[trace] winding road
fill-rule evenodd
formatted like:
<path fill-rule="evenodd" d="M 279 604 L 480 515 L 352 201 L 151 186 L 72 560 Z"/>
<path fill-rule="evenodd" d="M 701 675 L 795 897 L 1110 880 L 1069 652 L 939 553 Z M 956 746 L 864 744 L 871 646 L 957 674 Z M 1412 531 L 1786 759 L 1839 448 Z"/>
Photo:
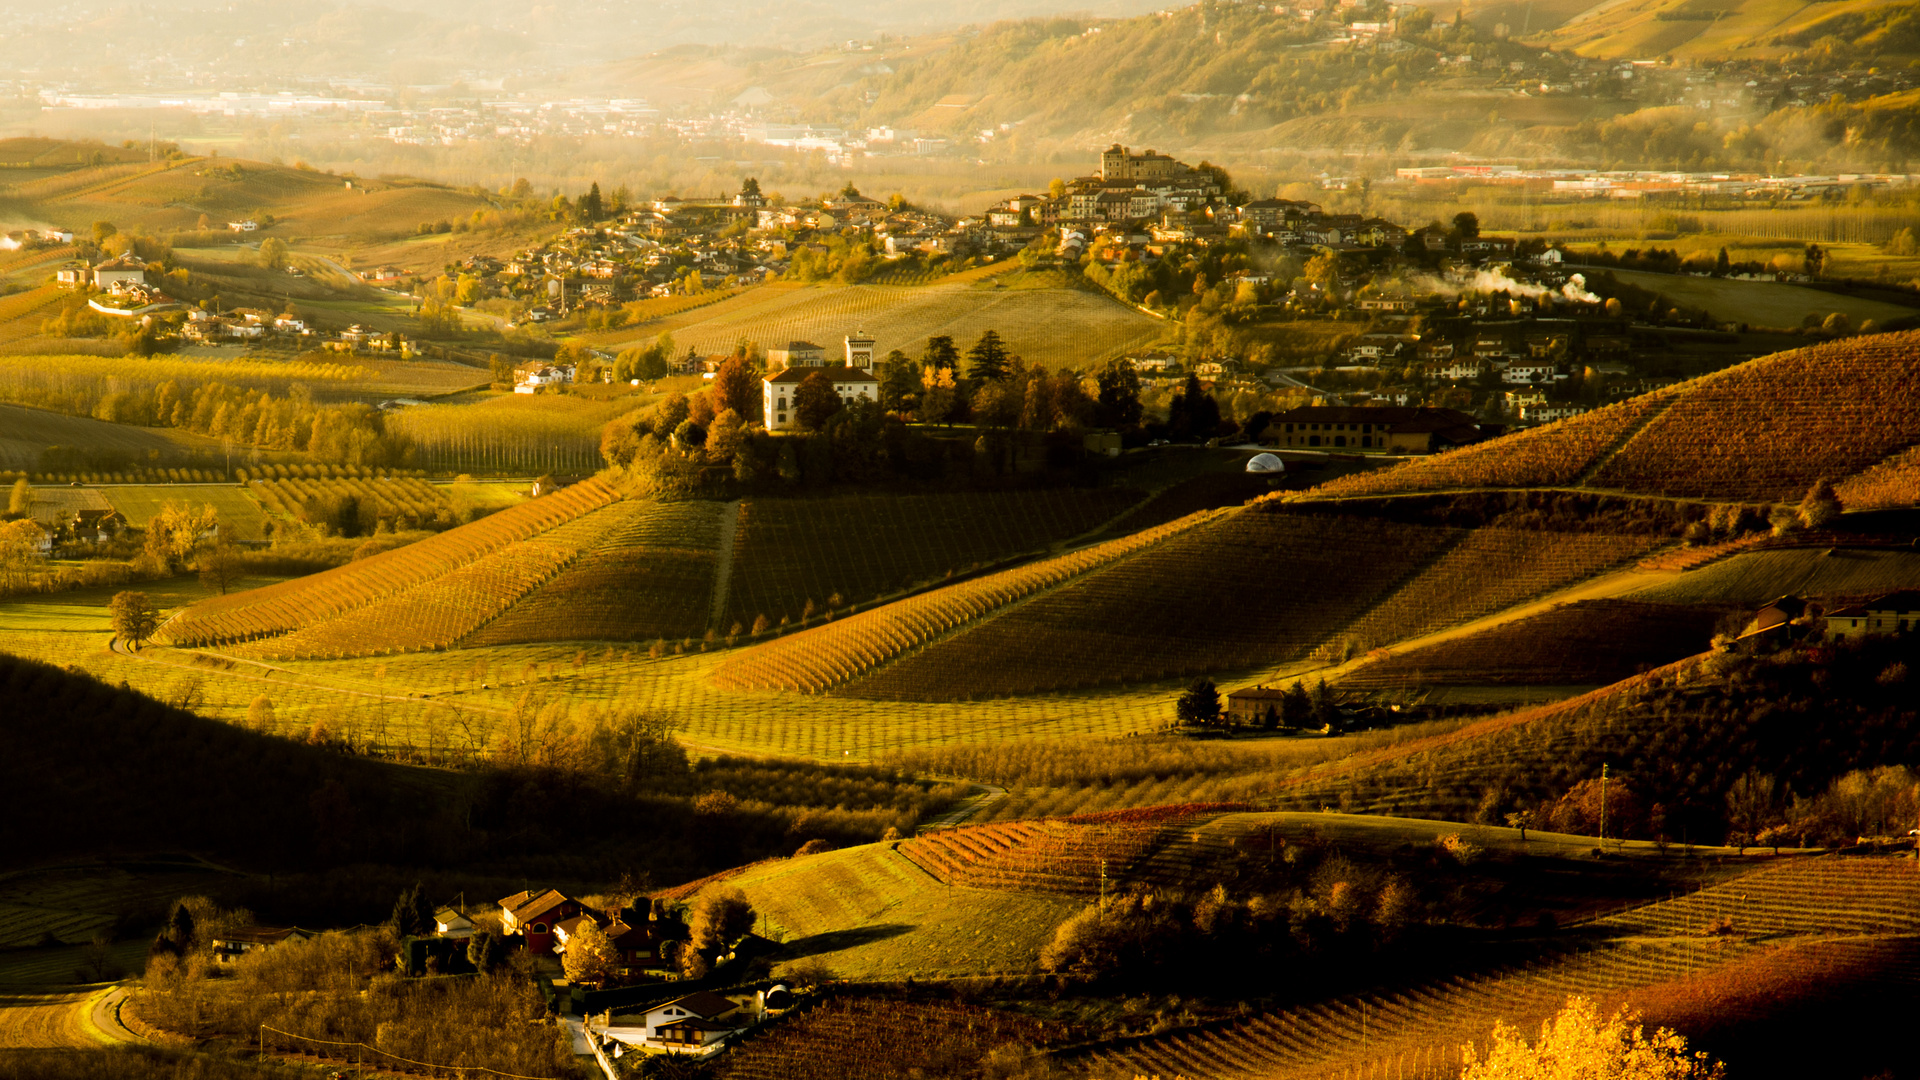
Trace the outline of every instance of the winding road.
<path fill-rule="evenodd" d="M 116 984 L 103 986 L 23 987 L 0 991 L 0 1046 L 9 1049 L 85 1049 L 118 1043 L 137 1043 L 147 1041 L 126 1027 L 118 1012 L 127 995 L 126 987 Z"/>

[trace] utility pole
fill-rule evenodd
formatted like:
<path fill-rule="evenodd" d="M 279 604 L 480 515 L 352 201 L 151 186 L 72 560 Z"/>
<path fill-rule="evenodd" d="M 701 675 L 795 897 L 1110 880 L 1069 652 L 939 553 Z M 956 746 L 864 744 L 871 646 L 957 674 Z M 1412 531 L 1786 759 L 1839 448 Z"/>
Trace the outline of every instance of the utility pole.
<path fill-rule="evenodd" d="M 1609 766 L 1603 762 L 1600 792 L 1600 845 L 1604 854 L 1606 817 L 1606 790 Z"/>

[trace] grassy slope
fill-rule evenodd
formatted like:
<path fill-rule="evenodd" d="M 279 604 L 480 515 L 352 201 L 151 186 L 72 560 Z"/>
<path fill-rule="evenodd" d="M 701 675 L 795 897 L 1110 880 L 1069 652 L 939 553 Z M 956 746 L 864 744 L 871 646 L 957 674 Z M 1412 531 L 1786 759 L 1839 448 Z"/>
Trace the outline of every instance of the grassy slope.
<path fill-rule="evenodd" d="M 1775 282 L 1755 282 L 1614 270 L 1615 277 L 1625 283 L 1665 295 L 1673 301 L 1710 312 L 1718 319 L 1762 326 L 1792 328 L 1800 326 L 1806 315 L 1823 317 L 1836 311 L 1847 315 L 1857 323 L 1868 318 L 1883 322 L 1916 314 L 1914 308 Z"/>
<path fill-rule="evenodd" d="M 1685 574 L 1670 583 L 1651 586 L 1633 594 L 1632 599 L 1665 603 L 1721 603 L 1758 606 L 1788 593 L 1805 596 L 1871 596 L 1920 586 L 1920 554 L 1900 550 L 1795 548 L 1739 554 Z"/>
<path fill-rule="evenodd" d="M 711 888 L 743 890 L 762 917 L 761 933 L 783 935 L 790 956 L 819 958 L 841 977 L 881 979 L 1032 971 L 1038 952 L 1062 920 L 1083 906 L 1075 900 L 942 885 L 887 844 L 874 844 L 754 867 Z"/>
<path fill-rule="evenodd" d="M 791 340 L 810 340 L 834 350 L 847 333 L 860 328 L 875 338 L 881 354 L 896 348 L 916 358 L 930 335 L 949 335 L 963 348 L 989 329 L 997 330 L 1010 348 L 1031 364 L 1082 368 L 1151 344 L 1165 333 L 1165 324 L 1098 293 L 1076 288 L 993 288 L 990 278 L 985 284 L 963 279 L 923 286 L 835 285 L 797 286 L 783 283 L 747 290 L 734 297 L 625 331 L 593 336 L 604 348 L 621 348 L 670 331 L 678 348 L 692 347 L 703 353 L 725 353 L 744 337 L 770 349 Z"/>
<path fill-rule="evenodd" d="M 214 507 L 224 528 L 230 528 L 240 540 L 260 540 L 266 515 L 245 487 L 231 484 L 180 484 L 176 485 L 112 485 L 99 489 L 113 508 L 135 526 L 142 528 L 168 503 L 184 503 L 196 509 L 206 505 Z"/>
<path fill-rule="evenodd" d="M 1844 0 L 1838 3 L 1818 3 L 1805 0 L 1616 0 L 1595 5 L 1537 40 L 1558 48 L 1571 48 L 1585 56 L 1609 58 L 1641 58 L 1669 53 L 1677 59 L 1750 58 L 1777 56 L 1787 50 L 1776 39 L 1801 32 L 1832 15 L 1864 12 L 1899 6 L 1884 0 Z M 1658 14 L 1682 9 L 1705 17 L 1660 19 Z"/>
<path fill-rule="evenodd" d="M 162 461 L 177 460 L 190 452 L 208 456 L 221 452 L 220 441 L 173 429 L 152 429 L 113 424 L 84 417 L 74 417 L 21 406 L 0 404 L 0 469 L 37 470 L 41 453 L 51 445 L 124 452 L 136 461 L 146 459 L 151 452 L 159 452 Z"/>

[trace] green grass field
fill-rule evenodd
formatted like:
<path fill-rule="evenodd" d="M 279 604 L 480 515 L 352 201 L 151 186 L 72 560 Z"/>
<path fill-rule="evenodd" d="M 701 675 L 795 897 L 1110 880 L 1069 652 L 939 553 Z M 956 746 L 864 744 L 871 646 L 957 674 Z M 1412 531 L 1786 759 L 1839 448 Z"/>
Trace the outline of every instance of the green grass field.
<path fill-rule="evenodd" d="M 120 452 L 137 461 L 142 461 L 157 453 L 164 460 L 176 460 L 193 452 L 209 458 L 221 449 L 219 441 L 172 429 L 149 429 L 109 423 L 9 404 L 0 404 L 0 470 L 37 471 L 42 453 L 51 445 Z"/>
<path fill-rule="evenodd" d="M 1918 309 L 1776 282 L 1757 282 L 1616 270 L 1613 275 L 1621 282 L 1662 294 L 1676 303 L 1707 310 L 1718 319 L 1766 327 L 1797 328 L 1808 315 L 1823 317 L 1835 311 L 1847 315 L 1856 323 L 1869 319 L 1884 322 L 1915 314 Z"/>
<path fill-rule="evenodd" d="M 168 503 L 183 503 L 194 509 L 209 505 L 217 511 L 222 525 L 233 529 L 235 537 L 244 541 L 257 541 L 262 537 L 266 516 L 260 505 L 242 484 L 168 484 L 164 485 L 109 485 L 98 488 L 110 504 L 135 527 L 142 528 Z"/>
<path fill-rule="evenodd" d="M 598 347 L 614 349 L 647 342 L 663 332 L 672 333 L 677 349 L 692 347 L 703 353 L 727 353 L 742 339 L 758 342 L 763 349 L 777 347 L 790 340 L 809 340 L 835 351 L 845 336 L 859 329 L 874 337 L 881 355 L 894 348 L 918 358 L 929 336 L 949 335 L 963 350 L 988 329 L 997 330 L 1010 349 L 1032 366 L 1083 368 L 1152 344 L 1168 331 L 1167 325 L 1098 293 L 1071 287 L 1023 287 L 996 289 L 959 276 L 929 286 L 831 285 L 797 286 L 783 283 L 747 290 L 730 299 L 624 332 L 594 335 Z"/>

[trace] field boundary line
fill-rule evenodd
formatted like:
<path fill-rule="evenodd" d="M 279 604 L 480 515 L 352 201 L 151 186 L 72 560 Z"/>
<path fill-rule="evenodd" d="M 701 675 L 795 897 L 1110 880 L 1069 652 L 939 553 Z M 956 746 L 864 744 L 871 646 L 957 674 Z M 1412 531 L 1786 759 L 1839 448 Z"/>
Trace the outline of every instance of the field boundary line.
<path fill-rule="evenodd" d="M 1606 464 L 1621 453 L 1632 439 L 1636 437 L 1655 420 L 1661 417 L 1683 396 L 1677 393 L 1667 393 L 1654 408 L 1624 429 L 1607 447 L 1603 448 L 1573 480 L 1569 486 L 1578 488 L 1587 486 Z"/>
<path fill-rule="evenodd" d="M 1003 604 L 972 619 L 959 623 L 945 631 L 884 659 L 853 676 L 815 692 L 826 695 L 852 683 L 872 676 L 895 664 L 964 633 L 971 632 L 1002 616 L 1042 597 L 1047 596 L 1067 585 L 1124 564 L 1145 553 L 1159 548 L 1169 541 L 1236 511 L 1240 508 L 1222 508 L 1188 515 L 1189 524 L 1105 561 L 1081 569 L 1051 584 Z M 1084 547 L 1061 552 L 1049 558 L 1059 558 L 1100 545 L 1091 544 Z M 1119 543 L 1128 538 L 1122 537 L 1102 543 Z M 921 594 L 928 595 L 944 585 Z M 877 606 L 874 611 L 885 610 Z"/>
<path fill-rule="evenodd" d="M 744 499 L 735 499 L 727 504 L 723 512 L 716 551 L 716 566 L 710 601 L 708 628 L 717 631 L 724 621 L 730 593 L 738 526 Z"/>

